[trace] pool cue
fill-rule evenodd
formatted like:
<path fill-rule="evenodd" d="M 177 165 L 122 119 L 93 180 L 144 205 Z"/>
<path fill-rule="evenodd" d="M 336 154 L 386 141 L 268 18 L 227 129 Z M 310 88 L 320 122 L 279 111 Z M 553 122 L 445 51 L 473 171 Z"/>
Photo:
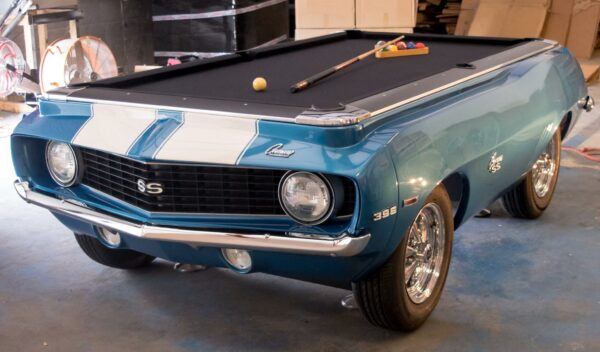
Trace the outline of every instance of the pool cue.
<path fill-rule="evenodd" d="M 371 50 L 351 59 L 330 68 L 310 77 L 299 82 L 293 85 L 290 89 L 291 92 L 294 93 L 298 92 L 307 88 L 311 85 L 325 78 L 330 76 L 339 71 L 357 62 L 362 60 L 375 53 L 403 39 L 404 35 L 399 37 L 386 43 Z"/>

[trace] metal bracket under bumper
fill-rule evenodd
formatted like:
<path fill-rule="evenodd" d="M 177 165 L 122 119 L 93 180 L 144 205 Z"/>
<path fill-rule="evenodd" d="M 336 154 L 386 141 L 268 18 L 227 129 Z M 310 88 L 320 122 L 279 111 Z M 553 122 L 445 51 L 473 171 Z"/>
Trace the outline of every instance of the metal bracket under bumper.
<path fill-rule="evenodd" d="M 145 239 L 184 243 L 194 246 L 218 247 L 295 253 L 311 255 L 324 255 L 344 257 L 357 255 L 365 248 L 370 239 L 370 233 L 356 238 L 345 235 L 334 239 L 323 236 L 306 236 L 309 238 L 301 238 L 278 236 L 272 236 L 268 234 L 246 234 L 195 230 L 163 227 L 134 223 L 105 214 L 67 200 L 62 200 L 31 190 L 28 183 L 17 180 L 13 183 L 16 191 L 25 201 L 48 209 L 53 212 L 127 234 Z"/>
<path fill-rule="evenodd" d="M 588 96 L 581 98 L 578 102 L 578 106 L 582 109 L 587 112 L 591 112 L 594 108 L 595 107 L 595 103 L 594 99 L 590 96 Z"/>

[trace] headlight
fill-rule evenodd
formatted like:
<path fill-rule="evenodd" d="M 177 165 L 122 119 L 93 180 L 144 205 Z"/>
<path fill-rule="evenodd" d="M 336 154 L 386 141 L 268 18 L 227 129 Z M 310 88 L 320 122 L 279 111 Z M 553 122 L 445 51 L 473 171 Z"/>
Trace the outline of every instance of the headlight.
<path fill-rule="evenodd" d="M 56 182 L 63 186 L 70 186 L 75 182 L 78 168 L 76 156 L 71 146 L 65 143 L 52 141 L 48 143 L 46 150 L 46 163 L 51 176 Z"/>
<path fill-rule="evenodd" d="M 320 176 L 309 172 L 295 172 L 287 175 L 282 179 L 279 189 L 279 194 L 280 202 L 285 212 L 291 217 L 298 222 L 307 225 L 316 225 L 325 221 L 332 213 L 334 201 L 331 186 L 327 180 Z"/>

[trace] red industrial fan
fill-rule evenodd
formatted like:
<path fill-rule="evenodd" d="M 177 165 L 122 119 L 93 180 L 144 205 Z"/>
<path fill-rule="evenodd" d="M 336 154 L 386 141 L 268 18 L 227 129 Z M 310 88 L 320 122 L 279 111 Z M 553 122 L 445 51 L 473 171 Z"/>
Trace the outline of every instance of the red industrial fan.
<path fill-rule="evenodd" d="M 27 65 L 22 53 L 18 46 L 14 42 L 7 38 L 0 38 L 0 97 L 5 97 L 17 91 L 20 87 L 25 89 L 26 91 L 37 90 L 35 86 L 29 87 L 33 84 L 24 81 L 24 78 L 31 77 L 26 73 L 27 69 Z M 26 87 L 22 87 L 24 83 Z"/>
<path fill-rule="evenodd" d="M 42 59 L 40 73 L 40 87 L 43 93 L 56 88 L 82 83 L 86 83 L 115 76 L 119 73 L 116 61 L 112 52 L 108 46 L 100 39 L 92 36 L 86 36 L 73 39 L 64 39 L 56 41 L 48 47 Z"/>

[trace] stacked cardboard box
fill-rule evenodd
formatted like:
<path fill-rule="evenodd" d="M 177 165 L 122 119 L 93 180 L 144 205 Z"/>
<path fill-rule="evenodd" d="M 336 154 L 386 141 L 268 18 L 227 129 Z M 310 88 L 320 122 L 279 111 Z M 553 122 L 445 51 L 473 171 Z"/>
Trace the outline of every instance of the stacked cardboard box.
<path fill-rule="evenodd" d="M 565 44 L 574 55 L 579 58 L 588 59 L 592 57 L 594 50 L 598 47 L 600 16 L 600 3 L 596 1 L 585 1 L 578 0 L 572 8 L 571 18 Z M 559 2 L 560 0 L 555 0 Z"/>
<path fill-rule="evenodd" d="M 466 34 L 471 35 L 521 37 L 541 37 L 554 40 L 567 47 L 578 58 L 587 59 L 591 57 L 595 49 L 599 47 L 600 7 L 600 2 L 595 0 L 463 0 L 455 34 L 460 35 Z"/>
<path fill-rule="evenodd" d="M 523 37 L 540 37 L 549 6 L 549 0 L 480 0 L 467 34 L 474 36 L 487 36 L 510 37 L 522 38 Z"/>
<path fill-rule="evenodd" d="M 461 6 L 460 0 L 420 0 L 418 4 L 417 25 L 416 23 L 415 32 L 449 34 L 454 34 Z"/>
<path fill-rule="evenodd" d="M 479 1 L 477 0 L 462 0 L 460 7 L 460 10 L 454 35 L 466 35 L 473 19 L 474 13 Z"/>
<path fill-rule="evenodd" d="M 358 29 L 372 31 L 395 32 L 412 32 L 415 25 L 416 11 L 414 0 L 296 0 L 296 28 L 295 35 L 296 39 L 303 39 L 343 31 L 349 29 Z"/>

